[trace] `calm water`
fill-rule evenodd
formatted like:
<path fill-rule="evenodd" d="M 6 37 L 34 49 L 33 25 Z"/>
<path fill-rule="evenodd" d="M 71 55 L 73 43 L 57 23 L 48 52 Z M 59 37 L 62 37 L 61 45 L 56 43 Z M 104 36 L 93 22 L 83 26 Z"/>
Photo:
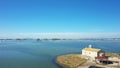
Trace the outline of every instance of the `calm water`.
<path fill-rule="evenodd" d="M 43 41 L 27 40 L 17 41 L 11 40 L 13 41 L 0 41 L 0 68 L 60 68 L 55 64 L 55 60 L 56 56 L 63 55 L 63 54 L 76 53 L 81 53 L 81 49 L 88 46 L 90 44 L 91 44 L 96 48 L 100 48 L 108 52 L 111 52 L 120 53 L 120 40 L 113 41 L 112 39 L 112 41 L 108 40 L 100 41 L 101 40 L 97 41 L 92 41 L 88 40 L 80 41 Z"/>

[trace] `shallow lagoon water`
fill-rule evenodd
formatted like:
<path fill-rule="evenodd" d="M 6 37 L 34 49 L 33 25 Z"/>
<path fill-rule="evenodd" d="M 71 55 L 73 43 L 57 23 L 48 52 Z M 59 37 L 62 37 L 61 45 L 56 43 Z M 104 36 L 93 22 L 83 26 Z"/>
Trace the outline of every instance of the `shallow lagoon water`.
<path fill-rule="evenodd" d="M 120 40 L 81 40 L 77 41 L 79 40 L 65 41 L 44 41 L 28 40 L 10 40 L 6 41 L 1 41 L 0 44 L 0 68 L 60 68 L 56 63 L 55 65 L 55 60 L 57 56 L 66 54 L 77 53 L 81 53 L 82 48 L 84 48 L 88 46 L 90 44 L 91 44 L 96 48 L 100 48 L 108 52 L 120 53 Z"/>

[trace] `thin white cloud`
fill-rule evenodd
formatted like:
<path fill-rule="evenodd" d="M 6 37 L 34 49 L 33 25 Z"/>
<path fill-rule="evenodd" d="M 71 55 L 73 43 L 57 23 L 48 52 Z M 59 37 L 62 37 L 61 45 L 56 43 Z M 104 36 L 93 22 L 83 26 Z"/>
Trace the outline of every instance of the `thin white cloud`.
<path fill-rule="evenodd" d="M 5 34 L 0 34 L 0 38 L 68 38 L 73 39 L 86 38 L 120 38 L 120 33 L 119 32 L 117 33 L 79 33 L 81 32 L 76 33 L 68 32 L 69 33 L 61 32 L 62 33 L 55 32 L 51 33 L 53 32 L 49 33 L 45 32 L 47 33 L 43 32 L 45 33 L 40 32 L 42 33 L 19 33 Z"/>

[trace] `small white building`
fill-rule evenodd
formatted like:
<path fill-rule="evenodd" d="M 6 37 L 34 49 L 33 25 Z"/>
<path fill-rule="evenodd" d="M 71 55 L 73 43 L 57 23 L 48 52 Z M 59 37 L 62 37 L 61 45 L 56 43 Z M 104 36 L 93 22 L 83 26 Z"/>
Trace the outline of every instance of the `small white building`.
<path fill-rule="evenodd" d="M 89 45 L 89 47 L 82 49 L 82 55 L 88 56 L 92 58 L 94 61 L 96 56 L 97 57 L 102 56 L 100 57 L 105 56 L 105 52 L 100 49 L 94 48 L 92 48 L 92 45 Z"/>

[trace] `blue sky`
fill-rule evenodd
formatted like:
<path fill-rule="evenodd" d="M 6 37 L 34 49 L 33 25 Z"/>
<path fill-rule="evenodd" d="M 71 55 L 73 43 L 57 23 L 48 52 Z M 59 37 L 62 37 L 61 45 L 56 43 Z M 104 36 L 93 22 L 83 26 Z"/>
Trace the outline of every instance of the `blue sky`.
<path fill-rule="evenodd" d="M 16 33 L 31 33 L 52 32 L 50 33 L 59 32 L 65 33 L 63 32 L 85 33 L 119 33 L 120 31 L 120 0 L 0 0 L 0 34 L 5 36 L 7 34 L 7 35 Z"/>

